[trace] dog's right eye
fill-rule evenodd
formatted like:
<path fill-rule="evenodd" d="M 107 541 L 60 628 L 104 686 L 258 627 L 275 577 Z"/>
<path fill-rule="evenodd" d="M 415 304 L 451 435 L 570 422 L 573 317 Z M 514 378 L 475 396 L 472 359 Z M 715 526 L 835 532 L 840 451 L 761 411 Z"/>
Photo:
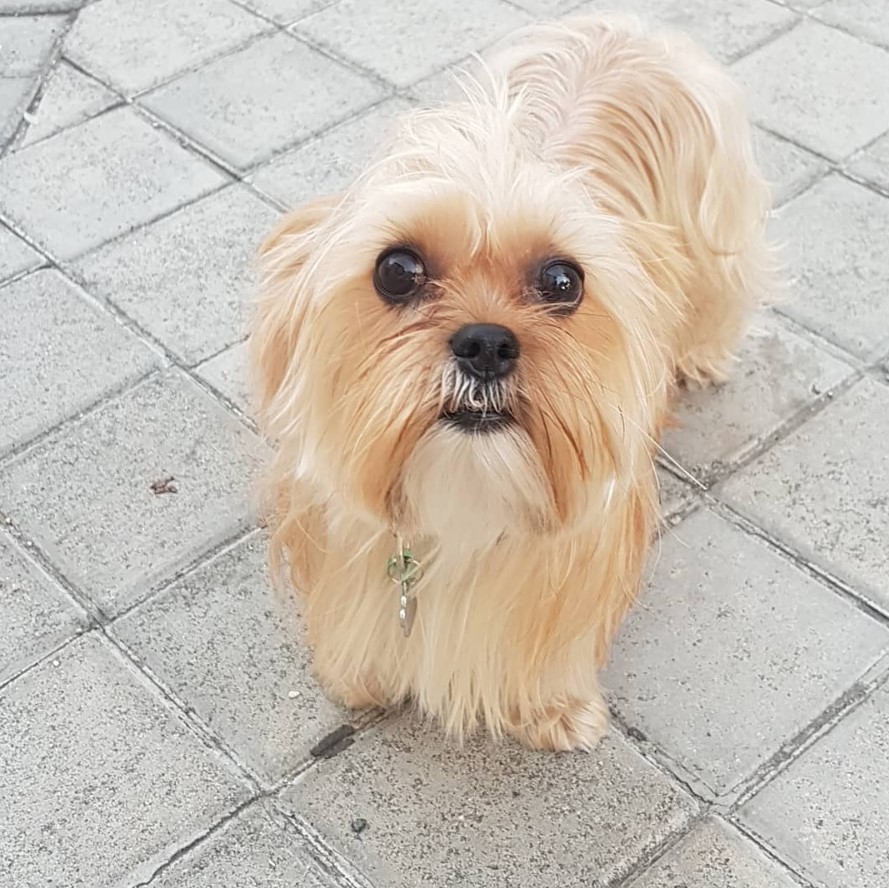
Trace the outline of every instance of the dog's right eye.
<path fill-rule="evenodd" d="M 400 304 L 406 303 L 419 293 L 427 278 L 426 269 L 420 257 L 412 251 L 404 248 L 397 248 L 381 254 L 377 261 L 374 277 L 374 285 L 379 295 L 388 302 Z"/>
<path fill-rule="evenodd" d="M 582 271 L 574 262 L 563 259 L 555 259 L 547 262 L 542 266 L 538 274 L 538 291 L 542 299 L 556 310 L 562 313 L 569 313 L 577 308 L 583 297 L 584 276 Z"/>

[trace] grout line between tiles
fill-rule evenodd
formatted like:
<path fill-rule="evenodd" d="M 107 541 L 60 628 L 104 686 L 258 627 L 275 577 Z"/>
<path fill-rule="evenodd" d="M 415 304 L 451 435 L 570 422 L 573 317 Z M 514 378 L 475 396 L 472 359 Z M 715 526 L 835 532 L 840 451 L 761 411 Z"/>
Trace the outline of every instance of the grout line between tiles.
<path fill-rule="evenodd" d="M 190 365 L 195 372 L 206 367 L 207 364 L 223 355 L 227 352 L 238 347 L 247 344 L 248 334 L 244 334 L 234 341 L 224 345 L 202 357 L 196 362 Z"/>
<path fill-rule="evenodd" d="M 214 191 L 236 182 L 247 188 L 265 203 L 280 212 L 287 212 L 289 206 L 256 186 L 249 178 L 278 159 L 369 113 L 388 100 L 397 96 L 398 92 L 385 94 L 371 103 L 354 110 L 340 120 L 306 136 L 298 138 L 274 149 L 271 154 L 241 169 L 217 154 L 197 139 L 167 120 L 161 114 L 138 101 L 148 92 L 136 97 L 127 96 L 111 83 L 101 80 L 65 56 L 65 61 L 81 73 L 91 77 L 116 96 L 118 102 L 87 119 L 92 120 L 110 111 L 124 106 L 132 108 L 138 115 L 167 134 L 192 155 L 199 158 L 227 177 L 228 181 Z M 154 223 L 211 193 L 181 204 L 167 213 L 138 226 L 86 251 L 91 252 L 108 243 L 126 236 L 133 231 Z M 79 121 L 48 136 L 43 141 L 85 122 Z M 185 75 L 181 73 L 174 79 Z"/>
<path fill-rule="evenodd" d="M 865 376 L 865 370 L 850 365 L 848 373 L 836 383 L 786 418 L 770 431 L 747 444 L 739 454 L 723 461 L 715 460 L 698 477 L 684 469 L 672 455 L 670 460 L 659 454 L 658 463 L 671 475 L 687 484 L 692 483 L 699 494 L 706 494 L 750 465 L 845 395 Z"/>
<path fill-rule="evenodd" d="M 20 17 L 34 18 L 53 17 L 60 17 L 64 15 L 69 15 L 78 11 L 80 7 L 74 6 L 54 5 L 51 3 L 46 3 L 44 8 L 40 8 L 32 9 L 25 7 L 18 9 L 8 9 L 0 7 L 0 19 L 12 19 Z"/>
<path fill-rule="evenodd" d="M 808 145 L 804 145 L 790 136 L 778 132 L 758 120 L 754 125 L 765 133 L 814 157 L 826 164 L 826 168 L 806 181 L 803 186 L 772 207 L 773 211 L 784 208 L 811 190 L 830 175 L 834 174 L 881 197 L 889 197 L 889 190 L 878 184 L 849 170 L 848 165 L 855 157 L 889 134 L 889 130 L 882 131 L 875 137 L 838 160 L 834 160 Z"/>
<path fill-rule="evenodd" d="M 8 466 L 29 454 L 55 436 L 64 432 L 81 421 L 89 417 L 102 408 L 117 401 L 127 394 L 137 390 L 156 376 L 162 375 L 170 367 L 156 366 L 150 368 L 142 374 L 124 381 L 120 384 L 106 391 L 98 398 L 74 413 L 65 416 L 57 422 L 28 439 L 18 443 L 0 456 L 0 467 L 4 472 Z"/>
<path fill-rule="evenodd" d="M 179 860 L 184 857 L 195 848 L 211 837 L 240 815 L 244 811 L 258 802 L 259 797 L 253 796 L 237 805 L 197 836 L 175 850 L 169 858 L 158 864 L 148 877 L 132 884 L 131 888 L 148 888 L 154 881 Z"/>
<path fill-rule="evenodd" d="M 709 809 L 701 809 L 698 813 L 691 817 L 682 829 L 677 829 L 660 843 L 647 855 L 643 854 L 628 870 L 623 876 L 607 884 L 604 888 L 632 888 L 639 878 L 653 867 L 686 839 L 707 817 L 710 813 Z"/>
<path fill-rule="evenodd" d="M 185 566 L 164 579 L 157 587 L 108 617 L 102 625 L 112 628 L 119 621 L 164 595 L 177 583 L 192 576 L 199 571 L 251 539 L 260 535 L 261 529 L 253 524 L 245 528 L 240 528 L 215 545 L 199 554 Z"/>
<path fill-rule="evenodd" d="M 836 171 L 838 175 L 850 182 L 866 189 L 880 197 L 889 198 L 889 189 L 877 183 L 856 174 L 847 168 L 845 165 L 851 158 L 851 156 L 843 161 L 844 166 L 838 168 Z M 885 137 L 889 131 L 881 134 L 879 138 Z"/>
<path fill-rule="evenodd" d="M 323 56 L 330 61 L 334 62 L 369 81 L 384 91 L 390 97 L 399 91 L 399 87 L 395 84 L 391 83 L 375 71 L 338 54 L 323 44 L 315 40 L 310 36 L 298 30 L 298 26 L 292 25 L 281 29 L 284 33 Z"/>
<path fill-rule="evenodd" d="M 41 256 L 42 261 L 38 264 L 26 268 L 7 277 L 0 280 L 0 290 L 1 290 L 26 278 L 35 272 L 48 269 L 53 266 Z M 1 215 L 0 217 L 0 229 L 6 227 Z"/>
<path fill-rule="evenodd" d="M 276 29 L 272 26 L 246 36 L 238 42 L 226 47 L 216 54 L 204 59 L 197 60 L 149 85 L 127 92 L 117 85 L 101 79 L 97 73 L 86 71 L 108 88 L 121 95 L 128 104 L 135 104 L 141 99 L 172 84 L 177 81 L 197 72 L 208 66 L 236 55 L 273 36 Z M 254 14 L 254 18 L 264 21 L 266 20 Z M 238 7 L 247 12 L 251 11 Z"/>
<path fill-rule="evenodd" d="M 546 14 L 538 15 L 533 11 L 528 9 L 515 0 L 501 0 L 502 4 L 510 7 L 519 12 L 531 17 L 536 21 L 557 20 L 566 18 L 573 15 L 579 11 L 581 7 L 586 6 L 587 0 L 574 0 L 571 6 L 555 15 Z"/>
<path fill-rule="evenodd" d="M 48 266 L 56 268 L 73 281 L 82 289 L 86 289 L 75 276 L 65 270 L 84 257 L 110 245 L 118 243 L 132 235 L 149 227 L 204 199 L 209 198 L 234 184 L 234 180 L 229 178 L 224 181 L 180 202 L 176 206 L 144 220 L 65 259 L 55 256 L 49 248 L 44 246 L 25 231 L 24 227 L 15 218 L 0 210 L 0 222 L 28 244 L 44 258 L 44 264 L 16 277 L 18 279 Z M 107 109 L 101 113 L 97 117 L 116 109 Z M 4 281 L 3 287 L 10 281 Z"/>
<path fill-rule="evenodd" d="M 246 768 L 211 728 L 174 694 L 170 692 L 145 670 L 142 663 L 111 637 L 106 636 L 122 656 L 128 660 L 130 667 L 139 671 L 160 691 L 164 704 L 173 707 L 180 716 L 185 716 L 188 724 L 202 742 L 207 743 L 231 763 L 250 786 L 250 794 L 248 798 L 209 827 L 200 835 L 173 850 L 168 858 L 159 864 L 149 878 L 136 884 L 134 888 L 147 887 L 162 873 L 177 861 L 199 846 L 248 807 L 266 801 L 272 806 L 274 813 L 283 818 L 289 828 L 302 839 L 311 860 L 336 881 L 350 888 L 373 888 L 348 861 L 298 816 L 281 807 L 278 796 L 284 788 L 317 765 L 322 759 L 305 758 L 283 778 L 266 786 Z M 357 738 L 387 718 L 383 717 L 358 719 L 352 737 Z"/>
<path fill-rule="evenodd" d="M 797 11 L 786 7 L 782 7 L 797 17 L 792 17 L 749 46 L 727 58 L 722 64 L 727 68 L 789 34 L 799 26 L 803 20 Z"/>
<path fill-rule="evenodd" d="M 821 0 L 817 5 L 809 7 L 801 7 L 791 2 L 785 2 L 785 0 L 767 0 L 773 5 L 786 9 L 799 15 L 803 21 L 836 31 L 874 48 L 889 52 L 889 45 L 883 44 L 851 30 L 844 24 L 824 21 L 815 14 L 817 10 L 826 5 L 830 0 Z"/>
<path fill-rule="evenodd" d="M 734 820 L 743 806 L 766 786 L 798 760 L 804 753 L 829 734 L 889 680 L 889 653 L 885 649 L 862 673 L 854 683 L 839 695 L 814 718 L 788 739 L 747 778 L 734 787 L 726 809 L 726 814 Z"/>
<path fill-rule="evenodd" d="M 107 618 L 101 607 L 82 592 L 77 585 L 68 579 L 39 545 L 26 536 L 14 522 L 12 518 L 0 508 L 0 518 L 5 524 L 6 529 L 20 548 L 24 549 L 30 558 L 61 587 L 64 591 L 87 615 L 88 629 L 96 628 Z"/>
<path fill-rule="evenodd" d="M 788 299 L 783 303 L 777 303 L 770 306 L 769 312 L 778 325 L 810 343 L 816 348 L 844 364 L 857 371 L 865 371 L 868 365 L 866 361 L 838 344 L 827 338 L 823 334 L 813 327 L 785 312 L 782 307 L 790 303 Z"/>
<path fill-rule="evenodd" d="M 889 628 L 889 616 L 870 603 L 858 592 L 842 580 L 808 559 L 787 543 L 773 535 L 714 494 L 705 495 L 706 504 L 718 515 L 749 536 L 753 536 L 765 543 L 769 549 L 824 586 L 881 625 Z"/>
<path fill-rule="evenodd" d="M 223 189 L 228 183 L 223 183 L 216 188 L 197 197 L 192 198 L 157 216 L 133 226 L 125 231 L 115 235 L 92 246 L 67 260 L 61 260 L 48 248 L 43 246 L 36 238 L 32 237 L 16 219 L 0 208 L 0 223 L 8 228 L 35 251 L 39 253 L 42 260 L 41 264 L 30 268 L 12 278 L 4 280 L 0 286 L 4 287 L 14 280 L 18 280 L 40 270 L 50 267 L 59 269 L 62 263 L 76 261 L 80 258 L 124 238 L 161 220 L 190 205 Z M 102 111 L 90 120 L 94 119 L 116 109 L 110 108 Z M 62 133 L 58 133 L 46 139 L 54 138 Z"/>
<path fill-rule="evenodd" d="M 617 709 L 609 705 L 609 727 L 616 732 L 628 746 L 671 783 L 677 784 L 695 803 L 701 809 L 711 810 L 717 801 L 717 794 L 711 790 L 695 774 L 684 767 L 657 744 L 649 740 L 638 730 L 629 725 Z M 610 692 L 607 686 L 604 690 L 606 699 Z"/>
<path fill-rule="evenodd" d="M 314 9 L 285 22 L 279 21 L 255 6 L 248 0 L 230 0 L 230 2 L 259 18 L 279 28 L 287 28 L 316 14 L 323 11 L 332 6 L 337 4 L 340 0 L 321 0 L 321 5 Z"/>
<path fill-rule="evenodd" d="M 350 860 L 336 850 L 332 844 L 325 840 L 323 836 L 303 818 L 286 811 L 279 807 L 276 799 L 271 799 L 272 804 L 277 813 L 284 817 L 293 831 L 297 833 L 309 849 L 316 863 L 345 888 L 375 888 L 372 882 L 367 879 Z"/>
<path fill-rule="evenodd" d="M 26 676 L 32 671 L 51 659 L 58 658 L 69 645 L 94 628 L 92 625 L 84 624 L 63 640 L 41 655 L 32 662 L 0 681 L 0 692 L 20 679 Z"/>
<path fill-rule="evenodd" d="M 221 754 L 231 763 L 242 778 L 246 780 L 254 797 L 266 789 L 261 776 L 239 756 L 237 752 L 213 730 L 209 726 L 201 716 L 169 686 L 120 638 L 115 634 L 113 625 L 105 625 L 96 628 L 103 636 L 126 661 L 130 668 L 136 671 L 153 686 L 168 706 L 187 722 L 202 741 Z"/>
<path fill-rule="evenodd" d="M 67 18 L 54 41 L 53 45 L 42 64 L 31 88 L 31 94 L 23 114 L 12 132 L 6 140 L 0 144 L 0 159 L 6 156 L 22 137 L 29 127 L 28 116 L 39 102 L 43 95 L 49 80 L 58 65 L 62 55 L 62 49 L 64 42 L 74 25 L 80 12 L 81 6 L 71 10 L 67 10 L 57 15 Z"/>
<path fill-rule="evenodd" d="M 834 30 L 847 36 L 854 39 L 859 42 L 885 52 L 889 53 L 889 45 L 877 41 L 869 37 L 851 30 L 847 25 L 837 22 L 830 22 L 820 19 L 814 14 L 821 6 L 826 5 L 827 0 L 816 7 L 802 11 L 802 15 L 810 22 L 817 25 Z"/>
<path fill-rule="evenodd" d="M 820 888 L 792 867 L 790 863 L 775 853 L 769 844 L 742 823 L 735 820 L 728 821 L 741 835 L 754 844 L 757 849 L 782 872 L 790 878 L 801 888 Z"/>

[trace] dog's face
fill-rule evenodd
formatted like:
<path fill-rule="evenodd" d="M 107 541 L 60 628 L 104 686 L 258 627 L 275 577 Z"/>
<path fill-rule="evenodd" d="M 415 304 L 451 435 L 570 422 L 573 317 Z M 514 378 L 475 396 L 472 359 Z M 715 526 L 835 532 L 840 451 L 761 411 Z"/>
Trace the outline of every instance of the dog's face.
<path fill-rule="evenodd" d="M 636 441 L 652 427 L 646 391 L 654 384 L 652 318 L 657 316 L 657 286 L 644 268 L 637 235 L 595 206 L 577 181 L 534 162 L 490 134 L 464 131 L 448 117 L 429 114 L 416 119 L 393 153 L 339 199 L 315 203 L 294 213 L 265 246 L 266 279 L 252 347 L 260 373 L 263 415 L 280 448 L 280 466 L 318 485 L 321 496 L 337 496 L 393 527 L 482 543 L 516 525 L 553 532 L 606 505 L 639 457 Z"/>

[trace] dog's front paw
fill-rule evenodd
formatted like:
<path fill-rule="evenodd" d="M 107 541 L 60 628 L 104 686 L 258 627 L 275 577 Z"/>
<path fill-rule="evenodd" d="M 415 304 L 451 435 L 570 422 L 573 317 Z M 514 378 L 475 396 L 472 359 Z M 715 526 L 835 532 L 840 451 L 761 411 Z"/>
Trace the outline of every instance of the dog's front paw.
<path fill-rule="evenodd" d="M 377 697 L 364 687 L 354 686 L 347 689 L 342 689 L 339 693 L 335 695 L 346 708 L 353 710 L 363 710 L 373 708 L 379 705 L 377 701 Z"/>
<path fill-rule="evenodd" d="M 390 708 L 399 702 L 391 693 L 387 693 L 380 683 L 372 679 L 363 678 L 356 681 L 346 683 L 342 681 L 322 681 L 329 698 L 349 709 L 356 710 L 365 710 L 375 708 Z"/>
<path fill-rule="evenodd" d="M 527 721 L 510 727 L 509 732 L 524 745 L 533 749 L 553 751 L 592 750 L 606 733 L 608 724 L 607 706 L 601 696 L 591 701 L 571 700 L 566 703 L 553 704 L 537 712 Z"/>

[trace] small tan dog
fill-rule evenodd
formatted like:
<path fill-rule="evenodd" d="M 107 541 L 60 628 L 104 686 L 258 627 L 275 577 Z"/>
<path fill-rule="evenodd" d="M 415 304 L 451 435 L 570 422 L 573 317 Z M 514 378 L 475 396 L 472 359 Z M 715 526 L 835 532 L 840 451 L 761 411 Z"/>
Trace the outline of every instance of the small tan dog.
<path fill-rule="evenodd" d="M 290 214 L 262 248 L 263 286 L 251 342 L 262 426 L 278 447 L 272 470 L 272 555 L 289 561 L 293 585 L 300 591 L 318 676 L 331 694 L 352 708 L 412 701 L 459 737 L 482 721 L 495 736 L 507 732 L 533 748 L 592 748 L 608 725 L 597 677 L 616 629 L 637 594 L 657 513 L 657 485 L 653 456 L 677 380 L 723 380 L 749 313 L 769 284 L 770 256 L 763 237 L 769 197 L 752 158 L 749 130 L 738 91 L 710 58 L 680 35 L 648 35 L 634 19 L 599 17 L 527 28 L 488 63 L 488 85 L 468 87 L 465 101 L 406 117 L 391 150 L 342 195 L 312 202 Z"/>

